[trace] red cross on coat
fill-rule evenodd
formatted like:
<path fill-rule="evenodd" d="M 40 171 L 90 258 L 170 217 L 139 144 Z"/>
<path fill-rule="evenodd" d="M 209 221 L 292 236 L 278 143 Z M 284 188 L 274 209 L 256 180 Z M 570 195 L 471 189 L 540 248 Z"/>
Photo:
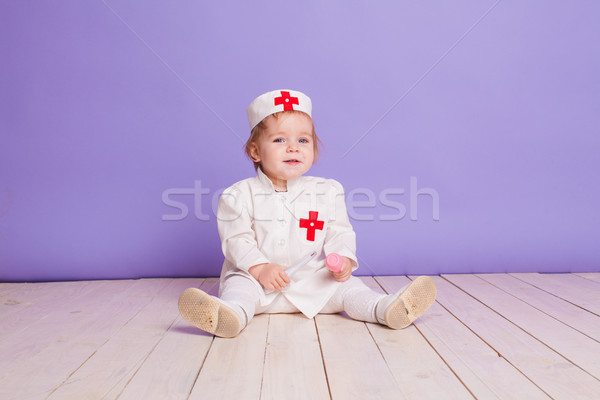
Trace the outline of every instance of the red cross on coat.
<path fill-rule="evenodd" d="M 298 97 L 291 97 L 289 91 L 281 91 L 281 97 L 278 97 L 274 98 L 274 105 L 281 105 L 281 103 L 284 107 L 284 111 L 288 111 L 293 110 L 293 104 L 298 105 L 299 105 L 299 102 Z"/>
<path fill-rule="evenodd" d="M 307 240 L 311 241 L 315 241 L 315 230 L 323 230 L 324 225 L 324 221 L 317 221 L 318 215 L 318 211 L 309 211 L 309 219 L 300 218 L 300 222 L 299 224 L 300 228 L 307 228 Z"/>

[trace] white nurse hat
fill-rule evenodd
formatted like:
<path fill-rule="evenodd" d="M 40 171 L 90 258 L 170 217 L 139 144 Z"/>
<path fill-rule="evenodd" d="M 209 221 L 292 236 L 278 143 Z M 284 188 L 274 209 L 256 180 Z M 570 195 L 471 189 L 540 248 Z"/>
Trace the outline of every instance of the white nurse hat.
<path fill-rule="evenodd" d="M 275 90 L 261 95 L 254 99 L 247 109 L 247 113 L 250 127 L 251 130 L 266 117 L 277 112 L 293 110 L 301 111 L 311 116 L 312 106 L 311 98 L 300 92 L 291 90 Z"/>

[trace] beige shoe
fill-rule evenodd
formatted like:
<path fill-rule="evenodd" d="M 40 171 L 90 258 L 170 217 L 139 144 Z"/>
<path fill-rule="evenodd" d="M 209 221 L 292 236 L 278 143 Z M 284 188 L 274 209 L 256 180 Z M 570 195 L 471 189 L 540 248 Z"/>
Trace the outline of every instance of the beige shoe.
<path fill-rule="evenodd" d="M 199 289 L 193 288 L 188 288 L 181 295 L 178 302 L 179 310 L 182 316 L 189 322 L 202 330 L 220 337 L 229 338 L 237 336 L 244 327 L 244 323 L 238 314 L 230 307 L 221 302 L 218 298 L 211 296 Z"/>
<path fill-rule="evenodd" d="M 437 292 L 434 282 L 430 277 L 424 276 L 420 276 L 404 289 L 394 295 L 388 296 L 384 298 L 378 303 L 376 315 L 378 322 L 393 329 L 402 329 L 408 326 L 419 317 L 434 303 Z"/>

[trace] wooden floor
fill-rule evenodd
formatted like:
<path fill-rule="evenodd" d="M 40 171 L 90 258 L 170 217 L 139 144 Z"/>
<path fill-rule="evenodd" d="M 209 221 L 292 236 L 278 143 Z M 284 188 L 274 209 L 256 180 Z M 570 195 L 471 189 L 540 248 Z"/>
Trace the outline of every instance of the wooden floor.
<path fill-rule="evenodd" d="M 536 399 L 600 399 L 600 273 L 547 275 L 547 274 L 446 275 L 434 278 L 438 287 L 438 299 L 428 313 L 407 329 L 395 331 L 379 325 L 354 321 L 343 315 L 319 315 L 312 321 L 299 314 L 258 315 L 236 339 L 222 339 L 200 332 L 179 317 L 176 304 L 178 296 L 186 287 L 198 287 L 216 294 L 217 279 L 163 279 L 22 284 L 0 283 L 0 399 L 280 399 Z M 379 291 L 394 292 L 410 281 L 406 276 L 363 278 L 366 283 Z"/>

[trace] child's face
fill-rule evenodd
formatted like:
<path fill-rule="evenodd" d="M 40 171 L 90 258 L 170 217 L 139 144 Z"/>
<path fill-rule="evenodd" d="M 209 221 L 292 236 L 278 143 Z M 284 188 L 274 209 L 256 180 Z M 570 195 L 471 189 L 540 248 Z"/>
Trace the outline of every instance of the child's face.
<path fill-rule="evenodd" d="M 311 118 L 303 113 L 292 113 L 282 115 L 277 119 L 271 116 L 265 120 L 266 129 L 260 136 L 257 142 L 252 142 L 251 153 L 253 159 L 261 163 L 261 168 L 277 188 L 286 188 L 287 181 L 301 176 L 310 169 L 314 160 L 313 135 L 313 127 Z"/>

